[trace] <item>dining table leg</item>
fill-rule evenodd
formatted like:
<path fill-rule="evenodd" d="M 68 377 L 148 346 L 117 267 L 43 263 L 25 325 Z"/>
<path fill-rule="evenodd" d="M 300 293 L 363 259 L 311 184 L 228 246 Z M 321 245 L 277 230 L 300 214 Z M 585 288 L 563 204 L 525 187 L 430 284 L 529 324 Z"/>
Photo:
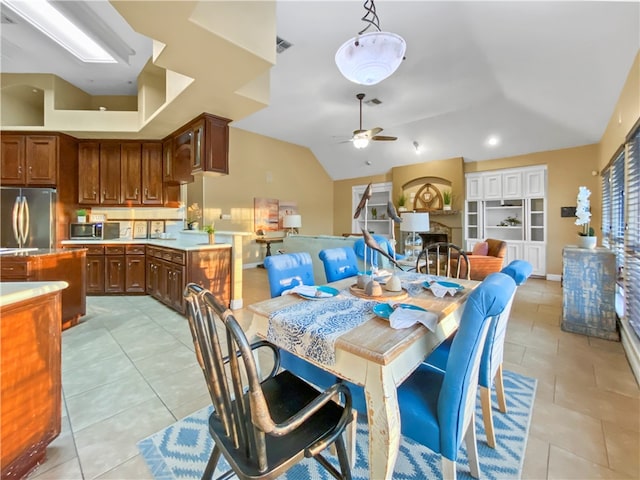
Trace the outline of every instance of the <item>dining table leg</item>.
<path fill-rule="evenodd" d="M 380 365 L 369 365 L 365 388 L 369 429 L 369 478 L 373 480 L 391 479 L 399 449 L 400 439 L 400 418 L 396 387 L 391 369 Z"/>

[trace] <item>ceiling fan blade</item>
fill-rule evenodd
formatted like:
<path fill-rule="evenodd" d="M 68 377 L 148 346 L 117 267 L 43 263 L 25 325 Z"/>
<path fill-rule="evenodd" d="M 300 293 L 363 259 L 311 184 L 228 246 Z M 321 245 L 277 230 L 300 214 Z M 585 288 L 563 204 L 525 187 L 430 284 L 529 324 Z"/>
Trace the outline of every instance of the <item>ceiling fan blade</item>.
<path fill-rule="evenodd" d="M 383 131 L 383 128 L 379 127 L 374 127 L 374 128 L 367 130 L 366 133 L 370 138 L 375 136 L 379 133 Z"/>
<path fill-rule="evenodd" d="M 393 141 L 397 140 L 397 137 L 391 136 L 382 136 L 379 135 L 371 137 L 371 140 L 376 141 Z"/>

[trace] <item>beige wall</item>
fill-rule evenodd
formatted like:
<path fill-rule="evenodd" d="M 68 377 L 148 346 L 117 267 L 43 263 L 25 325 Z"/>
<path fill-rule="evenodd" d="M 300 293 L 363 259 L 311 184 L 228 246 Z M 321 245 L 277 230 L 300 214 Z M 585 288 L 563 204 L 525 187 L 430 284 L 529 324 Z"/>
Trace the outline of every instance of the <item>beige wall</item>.
<path fill-rule="evenodd" d="M 598 160 L 599 170 L 605 167 L 615 154 L 620 147 L 625 142 L 625 138 L 640 117 L 640 52 L 639 50 L 632 67 L 606 129 L 601 139 L 599 146 L 599 158 Z"/>
<path fill-rule="evenodd" d="M 333 216 L 333 182 L 308 148 L 298 146 L 235 128 L 230 128 L 229 157 L 229 176 L 201 176 L 201 188 L 204 223 L 209 223 L 214 219 L 216 230 L 254 232 L 253 197 L 268 198 L 297 202 L 302 221 L 301 234 L 326 234 L 332 232 Z M 260 262 L 263 247 L 256 245 L 253 239 L 246 238 L 244 245 L 244 263 Z M 193 186 L 189 186 L 187 202 L 198 201 L 196 195 L 200 187 L 197 181 Z M 231 214 L 231 220 L 219 220 L 220 214 Z"/>

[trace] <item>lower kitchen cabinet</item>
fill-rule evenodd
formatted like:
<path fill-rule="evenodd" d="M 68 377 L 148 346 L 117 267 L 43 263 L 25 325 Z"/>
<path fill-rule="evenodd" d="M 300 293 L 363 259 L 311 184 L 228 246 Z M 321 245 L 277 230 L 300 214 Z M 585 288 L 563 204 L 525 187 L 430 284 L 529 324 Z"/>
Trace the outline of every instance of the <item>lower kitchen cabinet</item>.
<path fill-rule="evenodd" d="M 105 246 L 105 272 L 104 293 L 124 293 L 125 289 L 125 270 L 124 265 L 125 263 L 124 246 Z"/>
<path fill-rule="evenodd" d="M 125 278 L 125 291 L 128 293 L 145 293 L 146 289 L 145 284 L 146 271 L 145 258 L 145 245 L 128 245 L 126 248 L 126 254 L 125 261 L 126 265 Z"/>
<path fill-rule="evenodd" d="M 7 254 L 3 255 L 0 265 L 0 281 L 15 282 L 25 281 L 29 282 L 50 281 L 66 281 L 69 286 L 62 290 L 61 296 L 62 300 L 62 329 L 67 328 L 76 324 L 81 316 L 86 314 L 86 287 L 89 278 L 86 274 L 85 266 L 86 260 L 86 251 L 77 248 L 73 250 L 44 249 L 13 255 Z"/>
<path fill-rule="evenodd" d="M 231 277 L 231 247 L 206 250 L 186 251 L 162 247 L 147 246 L 146 272 L 147 276 L 147 293 L 172 308 L 182 313 L 186 312 L 183 297 L 184 286 L 189 283 L 196 283 L 210 290 L 216 298 L 226 305 L 230 303 Z"/>
<path fill-rule="evenodd" d="M 196 250 L 187 250 L 149 245 L 121 243 L 116 245 L 110 244 L 100 244 L 66 245 L 67 248 L 87 248 L 86 275 L 86 292 L 91 295 L 120 294 L 148 294 L 180 313 L 185 313 L 183 294 L 185 286 L 189 283 L 196 283 L 211 291 L 216 298 L 227 307 L 230 303 L 231 293 L 231 247 Z"/>

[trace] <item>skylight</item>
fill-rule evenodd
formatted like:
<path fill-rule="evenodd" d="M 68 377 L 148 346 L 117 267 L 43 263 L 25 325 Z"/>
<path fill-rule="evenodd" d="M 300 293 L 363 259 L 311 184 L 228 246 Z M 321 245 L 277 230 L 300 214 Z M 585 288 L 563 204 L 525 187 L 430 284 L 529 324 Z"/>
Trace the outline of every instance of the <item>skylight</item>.
<path fill-rule="evenodd" d="M 70 20 L 46 0 L 0 0 L 1 3 L 5 5 L 82 61 L 88 63 L 117 63 L 115 58 Z"/>

